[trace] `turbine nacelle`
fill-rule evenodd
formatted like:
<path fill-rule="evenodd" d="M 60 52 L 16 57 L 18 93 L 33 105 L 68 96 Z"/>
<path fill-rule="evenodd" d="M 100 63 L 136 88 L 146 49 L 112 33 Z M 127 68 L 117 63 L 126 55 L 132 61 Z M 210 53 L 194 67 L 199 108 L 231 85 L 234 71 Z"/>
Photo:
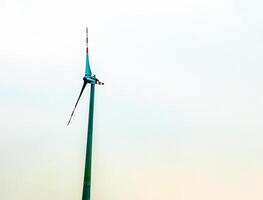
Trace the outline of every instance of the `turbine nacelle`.
<path fill-rule="evenodd" d="M 96 75 L 92 75 L 94 76 L 84 76 L 83 78 L 84 82 L 91 84 L 93 84 L 104 85 L 103 81 L 102 83 L 97 77 L 96 79 Z"/>

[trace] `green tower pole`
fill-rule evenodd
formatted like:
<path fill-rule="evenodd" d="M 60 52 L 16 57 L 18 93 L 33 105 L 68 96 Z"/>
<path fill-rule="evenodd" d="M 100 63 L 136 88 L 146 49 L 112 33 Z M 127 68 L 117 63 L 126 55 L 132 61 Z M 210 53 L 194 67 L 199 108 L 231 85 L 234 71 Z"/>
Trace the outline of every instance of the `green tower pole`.
<path fill-rule="evenodd" d="M 93 83 L 91 83 L 90 98 L 89 111 L 88 128 L 87 137 L 86 156 L 85 165 L 84 180 L 83 187 L 82 200 L 90 200 L 91 192 L 91 177 L 92 159 L 92 147 L 93 129 L 93 123 L 94 105 L 95 88 L 95 84 Z"/>

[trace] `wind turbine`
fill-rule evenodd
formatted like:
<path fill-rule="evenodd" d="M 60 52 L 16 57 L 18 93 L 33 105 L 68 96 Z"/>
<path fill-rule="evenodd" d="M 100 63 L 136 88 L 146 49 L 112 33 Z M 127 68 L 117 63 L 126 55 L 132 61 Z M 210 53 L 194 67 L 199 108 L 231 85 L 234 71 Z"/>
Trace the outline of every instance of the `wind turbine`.
<path fill-rule="evenodd" d="M 93 127 L 93 122 L 94 104 L 95 84 L 102 85 L 104 85 L 104 83 L 100 81 L 99 80 L 94 74 L 93 76 L 90 68 L 88 50 L 88 30 L 86 27 L 86 66 L 85 75 L 83 78 L 83 85 L 80 92 L 79 96 L 72 112 L 69 120 L 67 125 L 69 125 L 76 108 L 83 92 L 87 84 L 90 84 L 90 92 L 89 113 L 88 125 L 87 138 L 86 154 L 85 167 L 84 180 L 83 187 L 82 200 L 90 200 L 91 179 L 91 174 L 92 154 L 92 147 Z"/>

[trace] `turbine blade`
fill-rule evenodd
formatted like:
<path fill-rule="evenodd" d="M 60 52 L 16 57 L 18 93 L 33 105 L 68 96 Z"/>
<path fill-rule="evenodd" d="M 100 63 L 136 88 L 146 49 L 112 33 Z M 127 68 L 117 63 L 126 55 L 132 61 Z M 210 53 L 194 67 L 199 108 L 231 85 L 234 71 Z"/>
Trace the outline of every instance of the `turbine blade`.
<path fill-rule="evenodd" d="M 85 76 L 91 76 L 92 74 L 89 62 L 89 56 L 88 51 L 89 53 L 88 46 L 88 29 L 86 26 L 86 65 Z"/>
<path fill-rule="evenodd" d="M 96 84 L 100 85 L 104 85 L 105 84 L 97 79 L 96 80 Z"/>
<path fill-rule="evenodd" d="M 83 92 L 87 84 L 87 81 L 84 80 L 82 88 L 76 103 L 75 104 L 74 108 L 72 112 L 69 120 L 67 126 L 69 125 L 74 114 L 76 108 L 80 99 Z"/>

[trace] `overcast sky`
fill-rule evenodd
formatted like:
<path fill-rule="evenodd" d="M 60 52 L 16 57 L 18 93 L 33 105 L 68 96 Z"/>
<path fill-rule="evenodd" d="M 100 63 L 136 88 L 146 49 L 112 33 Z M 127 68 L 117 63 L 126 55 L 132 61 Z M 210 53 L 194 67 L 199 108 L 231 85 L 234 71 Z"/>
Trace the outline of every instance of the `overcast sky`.
<path fill-rule="evenodd" d="M 90 62 L 92 70 L 106 85 L 96 87 L 94 133 L 94 155 L 92 177 L 92 200 L 99 200 L 247 200 L 262 200 L 263 168 L 263 125 L 262 121 L 263 105 L 263 64 L 262 57 L 263 47 L 262 2 L 258 0 L 185 0 L 163 1 L 137 0 L 130 1 L 112 0 L 81 1 L 77 0 L 21 0 L 0 0 L 0 112 L 0 200 L 76 200 L 81 199 L 88 114 L 89 92 L 85 92 L 70 126 L 66 126 L 69 117 L 81 87 L 85 68 L 85 27 L 89 26 L 89 44 Z"/>

